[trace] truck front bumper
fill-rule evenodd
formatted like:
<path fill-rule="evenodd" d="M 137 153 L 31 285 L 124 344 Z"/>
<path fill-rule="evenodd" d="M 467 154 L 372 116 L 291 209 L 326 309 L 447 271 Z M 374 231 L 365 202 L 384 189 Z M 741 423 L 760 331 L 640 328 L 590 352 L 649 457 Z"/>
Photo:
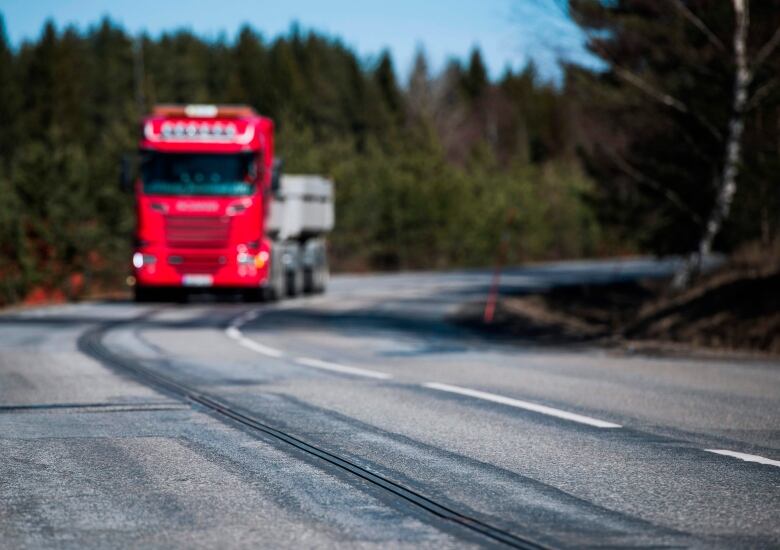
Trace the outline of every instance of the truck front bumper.
<path fill-rule="evenodd" d="M 224 251 L 182 250 L 156 250 L 148 249 L 134 253 L 133 259 L 134 274 L 137 285 L 144 287 L 167 287 L 198 288 L 210 287 L 229 288 L 259 288 L 267 283 L 269 272 L 269 253 L 263 250 L 250 252 L 229 253 Z"/>

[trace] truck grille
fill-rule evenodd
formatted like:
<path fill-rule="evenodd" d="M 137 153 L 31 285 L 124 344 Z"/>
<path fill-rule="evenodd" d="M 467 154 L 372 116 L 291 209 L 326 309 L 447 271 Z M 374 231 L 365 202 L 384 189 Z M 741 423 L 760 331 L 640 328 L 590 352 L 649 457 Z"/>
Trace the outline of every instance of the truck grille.
<path fill-rule="evenodd" d="M 230 229 L 230 219 L 226 217 L 212 216 L 167 216 L 165 222 L 165 233 L 168 246 L 176 248 L 220 248 L 226 246 L 228 242 Z"/>
<path fill-rule="evenodd" d="M 186 254 L 184 255 L 171 255 L 168 259 L 169 264 L 175 268 L 180 274 L 214 274 L 227 263 L 225 256 L 221 256 L 201 254 Z"/>

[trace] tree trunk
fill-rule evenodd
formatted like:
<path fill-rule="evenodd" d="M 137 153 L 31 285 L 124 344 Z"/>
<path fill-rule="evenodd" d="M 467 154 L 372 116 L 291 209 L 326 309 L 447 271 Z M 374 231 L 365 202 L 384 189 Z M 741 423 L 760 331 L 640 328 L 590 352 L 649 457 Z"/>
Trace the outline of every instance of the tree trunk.
<path fill-rule="evenodd" d="M 737 186 L 736 180 L 742 156 L 742 138 L 744 130 L 745 109 L 748 97 L 748 89 L 751 77 L 747 59 L 746 46 L 749 23 L 749 11 L 748 0 L 732 0 L 735 17 L 735 29 L 733 43 L 735 58 L 735 82 L 731 116 L 728 127 L 723 170 L 720 178 L 716 200 L 708 219 L 697 250 L 690 255 L 685 263 L 676 274 L 673 283 L 674 288 L 679 289 L 685 288 L 700 271 L 703 258 L 711 253 L 713 242 L 724 222 L 728 218 Z"/>

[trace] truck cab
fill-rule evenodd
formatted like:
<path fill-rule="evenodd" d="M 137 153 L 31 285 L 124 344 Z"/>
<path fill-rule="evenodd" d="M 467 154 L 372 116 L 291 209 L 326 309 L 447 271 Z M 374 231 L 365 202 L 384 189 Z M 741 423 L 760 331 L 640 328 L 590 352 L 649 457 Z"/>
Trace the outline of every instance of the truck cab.
<path fill-rule="evenodd" d="M 136 200 L 136 235 L 132 260 L 135 295 L 138 301 L 167 297 L 179 290 L 199 288 L 238 290 L 249 296 L 275 297 L 324 290 L 322 272 L 327 272 L 327 263 L 323 260 L 325 245 L 323 233 L 332 227 L 332 204 L 329 224 L 301 225 L 290 230 L 285 209 L 286 197 L 282 188 L 281 163 L 274 157 L 274 123 L 246 106 L 161 105 L 142 121 L 139 170 L 134 185 Z M 275 226 L 268 226 L 274 207 Z"/>

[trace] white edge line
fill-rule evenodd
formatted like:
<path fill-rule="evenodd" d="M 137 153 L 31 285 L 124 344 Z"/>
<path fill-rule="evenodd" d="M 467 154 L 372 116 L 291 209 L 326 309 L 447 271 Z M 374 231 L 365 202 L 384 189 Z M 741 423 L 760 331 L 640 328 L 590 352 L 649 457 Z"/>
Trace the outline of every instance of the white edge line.
<path fill-rule="evenodd" d="M 240 331 L 240 327 L 257 316 L 257 312 L 250 312 L 250 314 L 245 314 L 234 320 L 229 327 L 225 329 L 226 335 L 232 339 L 236 340 L 240 345 L 257 352 L 271 357 L 280 358 L 286 355 L 282 351 L 259 343 L 244 336 Z M 295 359 L 296 362 L 306 366 L 335 372 L 379 379 L 391 379 L 392 375 L 376 371 L 346 366 L 311 358 L 301 357 Z"/>
<path fill-rule="evenodd" d="M 232 339 L 238 340 L 243 337 L 239 329 L 235 326 L 229 326 L 225 331 L 226 335 Z"/>
<path fill-rule="evenodd" d="M 388 379 L 392 378 L 392 375 L 386 373 L 353 367 L 346 366 L 311 358 L 299 357 L 294 360 L 303 365 L 315 368 L 337 372 L 379 379 Z"/>
<path fill-rule="evenodd" d="M 245 337 L 236 326 L 231 325 L 231 326 L 225 329 L 226 335 L 230 338 L 237 341 L 242 346 L 251 350 L 271 357 L 280 358 L 284 356 L 283 352 L 274 348 L 261 344 Z"/>
<path fill-rule="evenodd" d="M 264 355 L 276 358 L 280 358 L 286 355 L 282 351 L 259 343 L 244 336 L 240 330 L 241 326 L 257 317 L 259 312 L 253 310 L 240 316 L 232 321 L 228 328 L 225 329 L 226 335 L 232 339 L 236 340 L 241 345 L 246 348 Z"/>
<path fill-rule="evenodd" d="M 749 454 L 726 450 L 716 449 L 703 449 L 707 452 L 732 457 L 748 462 L 753 462 L 771 466 L 780 467 L 780 461 L 770 459 L 756 455 Z"/>
<path fill-rule="evenodd" d="M 238 343 L 244 347 L 262 354 L 276 358 L 282 358 L 285 354 L 281 351 L 264 345 L 242 336 L 238 337 Z"/>
<path fill-rule="evenodd" d="M 599 428 L 621 428 L 621 425 L 545 406 L 489 393 L 440 383 L 431 382 L 423 384 L 424 387 L 437 390 L 478 398 L 531 411 Z"/>

